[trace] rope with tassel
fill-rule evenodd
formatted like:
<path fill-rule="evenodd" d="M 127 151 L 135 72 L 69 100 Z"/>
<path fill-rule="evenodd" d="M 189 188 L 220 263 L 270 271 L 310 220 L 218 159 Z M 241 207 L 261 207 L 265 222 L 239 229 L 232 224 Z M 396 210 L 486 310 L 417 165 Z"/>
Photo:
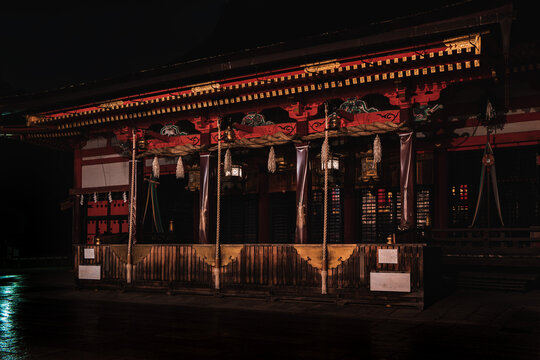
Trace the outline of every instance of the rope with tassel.
<path fill-rule="evenodd" d="M 224 172 L 226 176 L 231 174 L 232 170 L 232 158 L 231 154 L 230 149 L 227 149 L 224 160 Z"/>
<path fill-rule="evenodd" d="M 324 203 L 323 226 L 322 263 L 321 280 L 321 294 L 327 294 L 327 274 L 328 270 L 327 253 L 327 221 L 328 199 L 328 159 L 329 155 L 328 132 L 328 107 L 325 103 L 325 139 L 321 151 L 321 161 L 323 161 L 324 175 Z"/>
<path fill-rule="evenodd" d="M 176 177 L 177 179 L 184 178 L 184 175 L 185 177 L 183 162 L 181 154 L 178 158 L 178 160 L 176 168 Z"/>
<path fill-rule="evenodd" d="M 215 257 L 215 266 L 213 270 L 214 276 L 214 288 L 219 291 L 220 287 L 220 207 L 221 185 L 221 121 L 219 118 L 217 122 L 218 136 L 218 151 L 217 174 L 217 205 L 216 212 L 217 216 L 216 225 L 216 234 Z"/>
<path fill-rule="evenodd" d="M 268 164 L 267 166 L 270 173 L 275 173 L 277 167 L 276 164 L 274 147 L 272 145 L 269 151 Z"/>
<path fill-rule="evenodd" d="M 126 280 L 129 285 L 131 283 L 132 271 L 132 254 L 133 232 L 133 227 L 135 212 L 134 204 L 135 194 L 135 182 L 136 150 L 136 132 L 134 128 L 132 130 L 132 146 L 131 175 L 130 194 L 130 198 L 129 207 L 130 205 L 129 219 L 128 242 L 126 272 Z"/>

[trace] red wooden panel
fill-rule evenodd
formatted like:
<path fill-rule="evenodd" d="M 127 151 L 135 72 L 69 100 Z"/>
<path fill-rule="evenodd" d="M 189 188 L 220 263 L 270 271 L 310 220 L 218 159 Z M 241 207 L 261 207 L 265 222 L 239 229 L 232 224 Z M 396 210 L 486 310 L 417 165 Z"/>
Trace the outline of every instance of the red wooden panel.
<path fill-rule="evenodd" d="M 99 234 L 103 234 L 107 232 L 107 220 L 99 220 L 98 222 L 98 226 L 97 226 Z"/>
<path fill-rule="evenodd" d="M 127 233 L 129 232 L 128 221 L 126 220 L 121 220 L 120 223 L 120 232 L 123 233 Z"/>
<path fill-rule="evenodd" d="M 87 234 L 96 234 L 96 221 L 94 220 L 91 220 L 87 221 Z"/>
<path fill-rule="evenodd" d="M 124 200 L 113 200 L 111 204 L 110 205 L 111 210 L 110 213 L 112 215 L 128 215 L 128 203 L 123 201 Z"/>
<path fill-rule="evenodd" d="M 120 220 L 111 220 L 111 233 L 114 234 L 120 233 Z"/>
<path fill-rule="evenodd" d="M 88 211 L 88 216 L 107 216 L 108 202 L 109 201 L 98 201 L 96 202 L 90 201 L 89 200 L 87 209 Z"/>

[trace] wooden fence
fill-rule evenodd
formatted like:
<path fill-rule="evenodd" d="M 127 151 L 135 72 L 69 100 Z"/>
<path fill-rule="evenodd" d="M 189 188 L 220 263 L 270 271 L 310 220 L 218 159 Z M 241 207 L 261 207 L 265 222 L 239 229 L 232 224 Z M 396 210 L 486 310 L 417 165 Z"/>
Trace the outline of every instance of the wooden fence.
<path fill-rule="evenodd" d="M 220 290 L 225 293 L 260 293 L 279 296 L 321 296 L 322 245 L 318 244 L 307 245 L 287 244 L 245 244 L 243 245 L 221 245 Z M 391 291 L 371 291 L 370 273 L 387 273 L 410 274 L 410 291 L 397 297 L 412 299 L 415 304 L 423 304 L 424 296 L 424 256 L 425 244 L 397 244 L 393 245 L 371 244 L 328 245 L 328 296 L 348 297 L 352 299 L 364 297 L 385 299 L 386 301 L 396 294 Z M 188 288 L 213 289 L 214 245 L 156 245 L 135 245 L 133 252 L 133 273 L 131 286 L 141 286 L 159 288 L 166 288 L 172 291 Z M 81 264 L 93 266 L 100 271 L 99 280 L 78 279 L 80 284 L 90 284 L 95 287 L 101 284 L 114 284 L 126 286 L 126 271 L 127 245 L 78 245 L 74 247 L 75 257 L 74 263 L 77 274 Z M 396 263 L 384 263 L 379 257 L 379 249 L 395 249 Z"/>

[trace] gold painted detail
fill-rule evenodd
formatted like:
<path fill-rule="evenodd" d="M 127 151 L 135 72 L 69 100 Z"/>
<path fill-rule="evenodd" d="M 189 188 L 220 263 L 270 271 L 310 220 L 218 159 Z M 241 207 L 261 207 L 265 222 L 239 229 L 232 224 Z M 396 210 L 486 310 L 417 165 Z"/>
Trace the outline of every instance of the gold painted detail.
<path fill-rule="evenodd" d="M 446 50 L 452 51 L 455 50 L 459 51 L 462 49 L 467 49 L 474 48 L 476 54 L 480 54 L 481 50 L 481 38 L 480 34 L 471 34 L 471 35 L 460 37 L 448 39 L 443 42 L 447 48 Z"/>
<path fill-rule="evenodd" d="M 335 245 L 328 245 L 328 268 L 330 269 L 335 268 L 351 257 L 354 251 L 358 246 L 355 244 L 337 244 Z"/>
<path fill-rule="evenodd" d="M 318 269 L 322 269 L 322 245 L 314 244 L 305 245 L 301 244 L 295 244 L 294 247 L 302 259 L 306 260 L 309 264 Z"/>
<path fill-rule="evenodd" d="M 227 244 L 229 245 L 221 245 L 221 266 L 225 266 L 227 265 L 239 257 L 241 251 L 244 247 L 244 245 L 231 245 Z"/>
<path fill-rule="evenodd" d="M 124 103 L 124 101 L 119 100 L 117 101 L 111 101 L 103 103 L 99 105 L 97 105 L 101 108 L 108 109 L 122 106 Z"/>
<path fill-rule="evenodd" d="M 351 257 L 357 246 L 356 244 L 344 245 L 328 245 L 327 249 L 328 263 L 328 269 L 332 269 L 335 268 Z M 302 259 L 306 260 L 309 264 L 318 269 L 322 269 L 322 245 L 316 244 L 303 245 L 295 244 L 294 247 Z"/>
<path fill-rule="evenodd" d="M 215 245 L 209 244 L 196 244 L 192 245 L 192 249 L 195 250 L 197 256 L 198 256 L 204 261 L 208 264 L 212 266 L 215 266 Z"/>
<path fill-rule="evenodd" d="M 207 84 L 202 84 L 194 86 L 191 89 L 192 93 L 196 93 L 201 92 L 215 90 L 220 88 L 220 84 L 218 83 L 205 83 Z"/>
<path fill-rule="evenodd" d="M 341 65 L 339 62 L 335 61 L 333 62 L 317 63 L 305 65 L 307 66 L 304 69 L 305 73 L 315 73 L 334 70 L 340 67 Z"/>
<path fill-rule="evenodd" d="M 33 115 L 27 115 L 26 118 L 27 122 L 27 126 L 28 126 L 44 121 L 44 118 L 39 116 Z"/>
<path fill-rule="evenodd" d="M 133 245 L 133 251 L 132 258 L 133 264 L 137 264 L 149 255 L 154 245 Z M 122 262 L 127 263 L 127 245 L 109 245 L 112 251 Z"/>

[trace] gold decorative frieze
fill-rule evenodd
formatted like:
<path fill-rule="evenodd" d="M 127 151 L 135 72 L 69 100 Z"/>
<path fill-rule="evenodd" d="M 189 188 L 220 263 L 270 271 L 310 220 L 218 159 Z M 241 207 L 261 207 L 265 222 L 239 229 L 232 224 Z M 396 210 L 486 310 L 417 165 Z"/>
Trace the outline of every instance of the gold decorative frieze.
<path fill-rule="evenodd" d="M 332 62 L 316 63 L 305 65 L 304 71 L 307 73 L 316 73 L 326 71 L 331 71 L 339 68 L 341 65 L 339 62 L 335 61 Z"/>
<path fill-rule="evenodd" d="M 124 103 L 124 101 L 120 100 L 116 101 L 111 101 L 100 104 L 100 105 L 97 106 L 104 109 L 109 109 L 122 106 Z"/>
<path fill-rule="evenodd" d="M 196 85 L 191 88 L 192 93 L 196 93 L 200 92 L 209 91 L 215 90 L 220 88 L 220 84 L 218 83 L 204 83 L 202 84 Z"/>
<path fill-rule="evenodd" d="M 481 50 L 481 38 L 480 34 L 471 34 L 471 35 L 460 37 L 448 39 L 444 41 L 445 46 L 447 47 L 447 51 L 455 51 L 459 52 L 463 49 L 469 51 L 469 49 L 474 48 L 476 54 L 480 54 Z"/>

